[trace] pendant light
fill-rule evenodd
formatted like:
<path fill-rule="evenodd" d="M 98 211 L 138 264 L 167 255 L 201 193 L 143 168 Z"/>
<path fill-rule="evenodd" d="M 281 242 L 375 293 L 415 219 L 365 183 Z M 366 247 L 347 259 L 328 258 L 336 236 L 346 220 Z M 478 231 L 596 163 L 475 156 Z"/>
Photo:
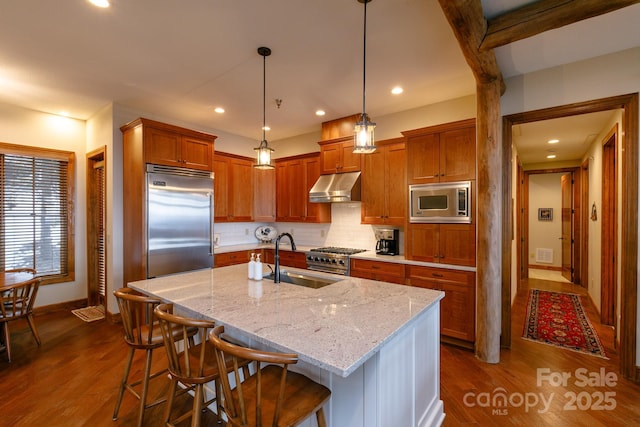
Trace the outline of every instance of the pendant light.
<path fill-rule="evenodd" d="M 363 80 L 362 113 L 359 121 L 356 122 L 354 131 L 355 135 L 353 152 L 361 154 L 373 153 L 376 149 L 374 138 L 374 129 L 376 124 L 370 121 L 365 109 L 366 79 L 366 12 L 367 4 L 372 0 L 356 0 L 360 3 L 364 3 L 364 12 L 363 63 Z"/>
<path fill-rule="evenodd" d="M 257 158 L 254 167 L 258 169 L 274 169 L 274 167 L 271 163 L 271 154 L 274 150 L 268 146 L 265 133 L 266 131 L 266 57 L 271 54 L 271 50 L 267 47 L 259 47 L 257 51 L 263 58 L 263 116 L 262 139 L 258 147 L 253 149 L 256 151 Z"/>

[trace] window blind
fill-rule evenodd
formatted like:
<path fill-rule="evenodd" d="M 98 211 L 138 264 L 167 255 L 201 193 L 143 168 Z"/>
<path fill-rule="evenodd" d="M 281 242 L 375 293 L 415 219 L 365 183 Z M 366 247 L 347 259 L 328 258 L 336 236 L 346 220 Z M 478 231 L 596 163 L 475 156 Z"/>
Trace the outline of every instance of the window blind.
<path fill-rule="evenodd" d="M 67 274 L 68 228 L 67 171 L 68 161 L 17 155 L 3 154 L 0 157 L 0 220 L 0 256 L 4 269 L 21 268 L 34 268 L 39 276 Z"/>

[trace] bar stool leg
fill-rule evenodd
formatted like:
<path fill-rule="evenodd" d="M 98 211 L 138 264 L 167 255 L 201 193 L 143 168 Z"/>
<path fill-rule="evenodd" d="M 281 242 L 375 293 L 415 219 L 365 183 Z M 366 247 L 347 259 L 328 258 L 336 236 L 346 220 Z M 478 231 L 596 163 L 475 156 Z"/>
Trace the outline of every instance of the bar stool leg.
<path fill-rule="evenodd" d="M 129 355 L 125 367 L 124 375 L 120 387 L 118 397 L 115 408 L 112 420 L 117 420 L 120 407 L 124 393 L 133 359 L 135 350 L 134 348 L 129 348 Z"/>
<path fill-rule="evenodd" d="M 152 353 L 152 349 L 148 349 L 146 352 L 146 357 L 144 375 L 142 383 L 142 393 L 140 397 L 140 405 L 138 421 L 138 427 L 142 427 L 143 424 L 144 412 L 146 408 L 146 401 L 148 390 L 150 372 L 151 372 Z"/>

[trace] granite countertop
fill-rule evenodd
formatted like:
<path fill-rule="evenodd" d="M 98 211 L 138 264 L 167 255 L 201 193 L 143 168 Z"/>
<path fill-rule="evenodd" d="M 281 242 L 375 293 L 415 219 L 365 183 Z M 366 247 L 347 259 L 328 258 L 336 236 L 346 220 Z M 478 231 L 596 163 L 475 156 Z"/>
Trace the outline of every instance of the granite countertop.
<path fill-rule="evenodd" d="M 344 377 L 352 373 L 404 327 L 444 296 L 443 292 L 364 279 L 312 272 L 289 267 L 283 269 L 304 274 L 336 278 L 340 282 L 318 289 L 313 289 L 286 283 L 275 284 L 270 280 L 255 281 L 247 279 L 247 264 L 232 266 L 173 275 L 129 283 L 130 287 L 173 303 L 181 310 L 224 324 L 231 335 L 237 332 L 280 351 L 297 353 L 301 360 Z"/>

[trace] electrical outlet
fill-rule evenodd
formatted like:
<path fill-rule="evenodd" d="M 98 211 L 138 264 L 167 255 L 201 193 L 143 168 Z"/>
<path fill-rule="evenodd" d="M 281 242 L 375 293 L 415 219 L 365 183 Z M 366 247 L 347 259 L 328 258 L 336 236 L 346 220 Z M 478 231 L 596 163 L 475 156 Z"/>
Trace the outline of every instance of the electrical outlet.
<path fill-rule="evenodd" d="M 249 235 L 249 230 L 247 227 L 245 230 L 245 235 Z"/>
<path fill-rule="evenodd" d="M 325 237 L 325 232 L 326 234 L 325 230 L 320 230 L 320 237 L 323 238 Z"/>
<path fill-rule="evenodd" d="M 294 229 L 292 229 L 294 228 L 290 229 L 290 233 L 293 237 L 294 233 Z"/>
<path fill-rule="evenodd" d="M 213 238 L 214 243 L 214 247 L 215 245 L 216 247 L 220 245 L 220 234 L 214 234 L 214 240 Z"/>

